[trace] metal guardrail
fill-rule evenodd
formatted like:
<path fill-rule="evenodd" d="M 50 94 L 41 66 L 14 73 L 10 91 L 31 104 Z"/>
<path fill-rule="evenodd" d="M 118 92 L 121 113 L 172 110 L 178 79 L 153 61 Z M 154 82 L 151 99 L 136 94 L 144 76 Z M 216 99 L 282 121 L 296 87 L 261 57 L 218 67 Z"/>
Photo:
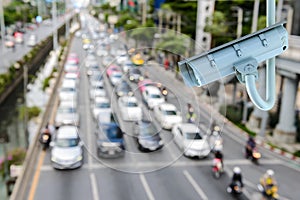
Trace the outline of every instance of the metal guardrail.
<path fill-rule="evenodd" d="M 63 72 L 63 67 L 65 60 L 65 59 L 68 54 L 69 48 L 69 42 L 66 47 L 67 48 L 64 52 L 64 55 L 62 59 L 62 62 L 58 63 L 58 76 L 47 104 L 46 109 L 42 118 L 42 122 L 39 126 L 36 135 L 27 152 L 25 160 L 23 164 L 23 168 L 22 172 L 18 177 L 11 196 L 10 195 L 10 200 L 17 200 L 24 199 L 27 194 L 26 192 L 30 183 L 30 181 L 36 169 L 36 164 L 38 157 L 39 153 L 42 149 L 42 148 L 39 142 L 39 137 L 41 129 L 45 126 L 48 121 L 49 118 L 52 110 L 52 103 L 55 99 L 57 95 L 57 89 L 59 85 Z M 73 37 L 71 37 L 69 41 L 71 41 Z"/>

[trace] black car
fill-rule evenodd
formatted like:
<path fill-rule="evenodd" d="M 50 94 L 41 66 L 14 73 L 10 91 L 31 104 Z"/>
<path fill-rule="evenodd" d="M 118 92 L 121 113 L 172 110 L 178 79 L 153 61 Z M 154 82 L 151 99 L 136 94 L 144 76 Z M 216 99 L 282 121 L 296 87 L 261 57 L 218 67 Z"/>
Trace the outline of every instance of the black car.
<path fill-rule="evenodd" d="M 117 94 L 117 97 L 126 96 L 126 95 L 128 96 L 132 96 L 133 94 L 133 92 L 129 84 L 124 80 L 122 81 L 117 85 L 115 89 L 115 93 Z"/>
<path fill-rule="evenodd" d="M 136 136 L 136 140 L 140 151 L 149 152 L 158 150 L 162 148 L 164 144 L 159 134 L 160 134 L 159 129 L 155 126 L 153 122 L 144 120 L 135 123 L 134 132 L 134 133 Z"/>
<path fill-rule="evenodd" d="M 96 132 L 97 138 L 97 153 L 99 157 L 111 158 L 123 156 L 125 151 L 124 134 L 121 129 L 115 115 L 113 113 L 109 112 L 107 113 L 103 113 L 99 115 L 98 120 Z"/>
<path fill-rule="evenodd" d="M 144 79 L 143 78 L 141 71 L 137 68 L 133 68 L 129 69 L 128 77 L 130 81 L 137 82 L 140 80 Z"/>

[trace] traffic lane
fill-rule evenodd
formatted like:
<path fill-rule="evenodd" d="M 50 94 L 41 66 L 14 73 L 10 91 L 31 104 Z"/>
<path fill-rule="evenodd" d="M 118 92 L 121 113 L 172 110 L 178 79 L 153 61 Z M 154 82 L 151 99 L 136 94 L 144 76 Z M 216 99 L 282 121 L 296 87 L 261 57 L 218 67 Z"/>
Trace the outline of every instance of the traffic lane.
<path fill-rule="evenodd" d="M 92 199 L 91 184 L 89 177 L 89 172 L 85 169 L 78 169 L 74 170 L 43 170 L 40 176 L 39 183 L 36 190 L 35 199 L 51 200 L 55 199 L 56 200 L 69 200 L 67 199 L 73 200 Z"/>
<path fill-rule="evenodd" d="M 299 199 L 300 195 L 299 186 L 300 174 L 298 169 L 287 168 L 284 164 L 265 164 L 263 165 L 255 166 L 247 165 L 241 166 L 242 172 L 246 180 L 247 180 L 255 185 L 259 183 L 260 177 L 269 169 L 273 169 L 275 173 L 275 178 L 278 184 L 278 192 L 281 197 L 281 199 Z"/>
<path fill-rule="evenodd" d="M 139 174 L 127 173 L 116 171 L 112 169 L 109 169 L 105 168 L 107 169 L 102 169 L 94 170 L 95 176 L 96 174 L 97 186 L 99 195 L 99 199 L 119 200 L 122 199 L 147 199 L 147 195 L 143 186 L 140 179 Z"/>
<path fill-rule="evenodd" d="M 231 178 L 226 172 L 222 174 L 222 176 L 218 179 L 214 178 L 211 170 L 211 166 L 195 166 L 193 167 L 187 167 L 185 168 L 191 175 L 197 183 L 202 190 L 206 193 L 208 199 L 236 199 L 235 197 L 230 194 L 229 195 L 226 191 L 227 186 L 231 183 Z M 240 195 L 238 199 L 249 199 L 244 195 Z M 244 190 L 245 190 L 249 189 L 248 188 L 245 184 Z"/>

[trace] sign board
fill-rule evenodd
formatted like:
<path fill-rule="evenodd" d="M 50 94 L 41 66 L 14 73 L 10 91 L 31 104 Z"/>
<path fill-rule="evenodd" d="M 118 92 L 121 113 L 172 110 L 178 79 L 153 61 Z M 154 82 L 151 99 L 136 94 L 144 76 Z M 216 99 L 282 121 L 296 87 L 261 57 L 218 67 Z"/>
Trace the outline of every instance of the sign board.
<path fill-rule="evenodd" d="M 10 176 L 13 177 L 17 177 L 21 174 L 23 167 L 22 165 L 11 165 L 10 168 Z"/>

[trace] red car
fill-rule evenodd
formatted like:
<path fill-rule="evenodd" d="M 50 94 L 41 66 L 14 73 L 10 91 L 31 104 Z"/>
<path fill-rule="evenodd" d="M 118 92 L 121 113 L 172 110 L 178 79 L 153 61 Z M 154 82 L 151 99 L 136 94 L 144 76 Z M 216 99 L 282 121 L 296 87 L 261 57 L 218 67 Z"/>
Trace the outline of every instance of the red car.
<path fill-rule="evenodd" d="M 113 72 L 122 72 L 120 67 L 115 65 L 111 65 L 107 68 L 106 73 L 109 78 L 110 76 Z"/>
<path fill-rule="evenodd" d="M 79 64 L 79 59 L 77 54 L 75 53 L 71 53 L 68 55 L 67 62 L 70 64 Z"/>
<path fill-rule="evenodd" d="M 151 80 L 149 79 L 145 79 L 138 82 L 138 87 L 141 93 L 144 91 L 147 86 L 156 86 L 158 85 Z"/>

